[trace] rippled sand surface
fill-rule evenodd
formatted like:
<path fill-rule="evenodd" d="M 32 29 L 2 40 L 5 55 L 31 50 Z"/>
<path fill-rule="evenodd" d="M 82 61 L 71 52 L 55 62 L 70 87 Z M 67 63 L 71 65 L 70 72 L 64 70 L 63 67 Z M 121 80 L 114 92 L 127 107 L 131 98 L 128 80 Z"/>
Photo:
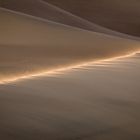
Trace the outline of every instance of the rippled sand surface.
<path fill-rule="evenodd" d="M 121 59 L 92 66 L 85 67 L 61 73 L 48 77 L 37 78 L 0 86 L 0 138 L 4 140 L 32 140 L 30 139 L 39 140 L 37 139 L 46 140 L 46 139 L 53 140 L 113 140 L 111 139 L 118 140 L 140 140 L 140 125 L 139 121 L 140 115 L 139 105 L 140 107 L 140 93 L 139 95 L 140 87 L 140 75 L 139 71 L 140 67 L 140 57 L 138 53 L 136 56 L 129 58 Z"/>

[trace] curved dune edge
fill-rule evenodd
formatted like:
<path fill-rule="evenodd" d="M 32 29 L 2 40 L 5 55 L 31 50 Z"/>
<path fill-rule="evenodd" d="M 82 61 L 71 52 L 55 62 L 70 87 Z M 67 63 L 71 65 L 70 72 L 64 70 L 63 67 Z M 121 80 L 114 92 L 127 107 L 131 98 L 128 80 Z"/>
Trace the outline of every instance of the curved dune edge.
<path fill-rule="evenodd" d="M 73 1 L 67 0 L 42 0 L 54 5 L 72 13 L 87 20 L 110 29 L 115 30 L 119 32 L 123 32 L 123 33 L 132 35 L 136 36 L 140 36 L 140 29 L 139 31 L 140 25 L 140 18 L 138 18 L 140 15 L 140 9 L 139 11 L 140 4 L 139 0 L 95 0 L 71 0 Z"/>
<path fill-rule="evenodd" d="M 71 23 L 66 23 L 63 21 L 59 21 L 59 23 L 64 23 L 62 24 L 69 25 L 75 27 L 76 27 L 87 30 L 94 32 L 100 33 L 108 35 L 110 35 L 122 38 L 130 39 L 140 41 L 140 38 L 138 36 L 134 36 L 130 34 L 128 34 L 114 30 L 100 25 L 93 22 L 91 22 L 91 21 L 74 14 L 69 11 L 67 11 L 50 3 L 45 0 L 39 0 L 40 4 L 41 2 L 43 3 L 49 7 L 51 7 L 53 9 L 63 12 L 64 15 L 65 13 L 65 16 L 70 16 L 72 18 L 76 18 L 74 19 L 79 21 L 79 26 L 75 24 L 76 25 L 69 24 Z"/>
<path fill-rule="evenodd" d="M 32 16 L 36 18 L 40 18 L 40 20 L 47 20 L 61 24 L 65 25 L 66 26 L 70 26 L 81 29 L 99 33 L 106 34 L 123 38 L 129 39 L 136 40 L 140 41 L 140 38 L 135 36 L 130 35 L 123 33 L 115 31 L 112 29 L 106 28 L 104 27 L 89 21 L 83 18 L 73 14 L 56 6 L 49 3 L 43 0 L 30 0 L 18 1 L 20 0 L 9 1 L 5 0 L 1 6 L 3 8 L 12 12 L 15 12 L 25 14 L 29 16 Z M 38 11 L 35 9 L 39 9 Z"/>
<path fill-rule="evenodd" d="M 53 69 L 49 71 L 43 71 L 29 74 L 25 75 L 17 76 L 13 76 L 13 77 L 8 79 L 8 78 L 5 79 L 0 81 L 0 85 L 3 85 L 13 83 L 20 82 L 26 80 L 30 80 L 38 77 L 51 76 L 56 74 L 60 72 L 64 72 L 71 71 L 75 68 L 80 68 L 88 66 L 92 66 L 91 65 L 93 66 L 97 64 L 101 64 L 99 63 L 103 64 L 104 62 L 111 61 L 115 61 L 115 60 L 124 58 L 131 57 L 135 55 L 140 52 L 140 51 L 136 51 L 138 52 L 135 52 L 125 55 L 111 58 L 102 60 L 94 61 L 87 62 L 76 65 L 64 67 L 56 69 Z"/>
<path fill-rule="evenodd" d="M 106 35 L 99 33 L 95 33 L 81 30 L 51 22 L 45 22 L 25 16 L 18 14 L 13 13 L 4 10 L 0 10 L 0 16 L 1 20 L 0 25 L 1 30 L 0 37 L 0 79 L 1 83 L 6 83 L 12 81 L 16 81 L 19 79 L 26 79 L 39 76 L 57 72 L 58 71 L 62 71 L 89 64 L 88 62 L 97 62 L 97 60 L 104 60 L 121 56 L 125 56 L 127 54 L 131 54 L 140 50 L 140 44 L 139 42 L 126 39 L 122 39 L 117 37 Z"/>

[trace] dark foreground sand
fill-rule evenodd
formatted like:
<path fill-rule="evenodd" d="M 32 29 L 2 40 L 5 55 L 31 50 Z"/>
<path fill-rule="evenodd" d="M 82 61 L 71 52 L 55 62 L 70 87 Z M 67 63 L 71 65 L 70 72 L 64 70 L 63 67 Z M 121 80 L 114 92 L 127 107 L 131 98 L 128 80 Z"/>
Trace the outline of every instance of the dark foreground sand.
<path fill-rule="evenodd" d="M 123 59 L 119 61 L 113 61 L 108 63 L 100 64 L 100 66 L 91 66 L 73 70 L 50 77 L 45 77 L 13 83 L 6 85 L 0 85 L 0 139 L 5 140 L 139 140 L 140 138 L 140 108 L 139 110 L 140 102 L 140 75 L 139 71 L 140 67 L 140 55 L 134 56 L 136 57 Z"/>

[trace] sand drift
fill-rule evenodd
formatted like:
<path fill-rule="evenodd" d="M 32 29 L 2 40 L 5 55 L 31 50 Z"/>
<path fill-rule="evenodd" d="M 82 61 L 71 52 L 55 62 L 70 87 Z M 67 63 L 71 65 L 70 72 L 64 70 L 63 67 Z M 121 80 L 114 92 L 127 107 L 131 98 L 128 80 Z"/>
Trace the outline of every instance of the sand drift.
<path fill-rule="evenodd" d="M 45 72 L 66 67 L 78 65 L 84 63 L 91 61 L 95 61 L 121 56 L 133 53 L 140 50 L 139 48 L 140 46 L 139 42 L 108 35 L 88 31 L 48 21 L 39 20 L 38 18 L 12 12 L 8 10 L 0 9 L 0 20 L 1 18 L 0 27 L 0 79 L 1 83 L 4 81 L 17 77 L 19 78 L 27 75 L 31 75 L 37 73 Z"/>

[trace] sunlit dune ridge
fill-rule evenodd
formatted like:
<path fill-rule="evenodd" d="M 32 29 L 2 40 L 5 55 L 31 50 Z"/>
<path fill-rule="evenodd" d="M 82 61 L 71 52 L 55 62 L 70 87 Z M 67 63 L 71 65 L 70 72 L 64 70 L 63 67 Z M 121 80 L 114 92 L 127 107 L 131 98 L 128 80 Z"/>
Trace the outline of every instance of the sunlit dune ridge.
<path fill-rule="evenodd" d="M 16 81 L 20 79 L 31 78 L 35 76 L 39 76 L 54 73 L 58 71 L 62 71 L 70 69 L 74 67 L 80 66 L 84 64 L 88 65 L 87 61 L 88 62 L 95 62 L 106 59 L 111 58 L 115 58 L 120 56 L 124 56 L 139 51 L 140 43 L 136 41 L 129 40 L 116 37 L 88 31 L 81 30 L 76 28 L 66 26 L 48 21 L 44 22 L 30 17 L 17 14 L 1 9 L 0 10 L 0 20 L 1 18 L 0 27 L 0 79 L 1 83 L 4 83 L 12 81 Z"/>
<path fill-rule="evenodd" d="M 64 72 L 62 73 L 73 70 L 75 68 L 80 68 L 90 66 L 90 65 L 95 66 L 101 64 L 103 65 L 104 63 L 117 60 L 117 59 L 121 59 L 133 56 L 137 54 L 138 53 L 140 52 L 133 52 L 133 53 L 118 57 L 116 57 L 108 59 L 100 60 L 92 62 L 88 62 L 82 63 L 78 65 L 69 66 L 57 69 L 53 69 L 49 71 L 43 71 L 30 74 L 17 76 L 16 75 L 10 78 L 4 79 L 1 81 L 0 80 L 0 84 L 7 84 L 15 82 L 18 82 L 23 80 L 32 79 L 36 77 L 49 76 L 56 75 L 54 74 L 59 74 L 59 72 Z"/>

